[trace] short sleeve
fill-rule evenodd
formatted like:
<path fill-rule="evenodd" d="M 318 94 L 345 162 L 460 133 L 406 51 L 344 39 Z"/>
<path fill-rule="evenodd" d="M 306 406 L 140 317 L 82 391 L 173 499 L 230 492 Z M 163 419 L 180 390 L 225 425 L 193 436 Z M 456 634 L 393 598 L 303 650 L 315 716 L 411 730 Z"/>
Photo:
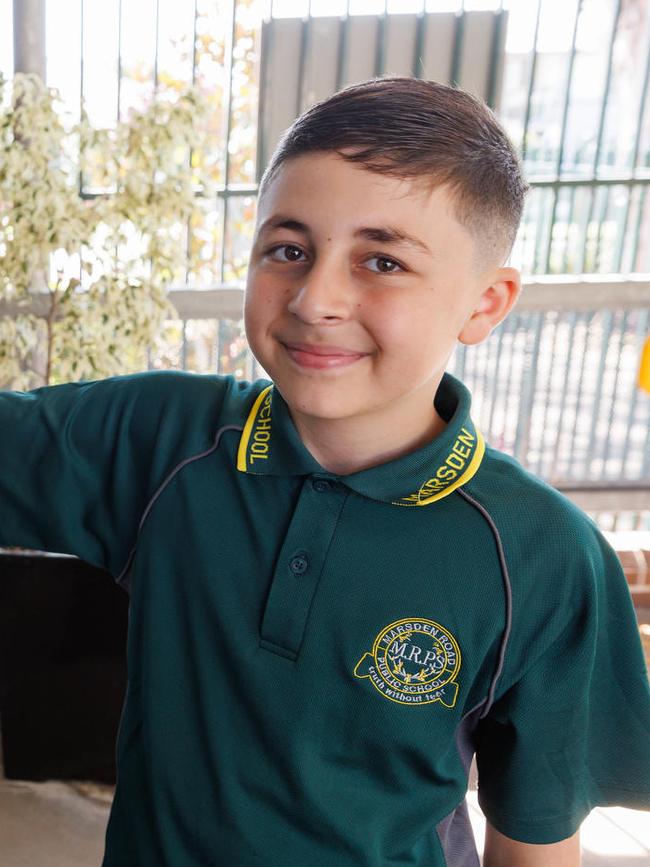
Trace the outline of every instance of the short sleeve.
<path fill-rule="evenodd" d="M 174 371 L 150 371 L 142 373 L 43 387 L 27 392 L 0 391 L 0 546 L 14 546 L 75 555 L 117 577 L 125 565 L 136 538 L 139 521 L 146 506 L 158 486 L 181 459 L 209 445 L 219 396 L 223 391 L 223 379 Z"/>
<path fill-rule="evenodd" d="M 557 592 L 551 613 L 514 612 L 528 624 L 528 633 L 513 626 L 513 646 L 506 651 L 523 659 L 513 682 L 501 683 L 492 706 L 477 728 L 476 747 L 479 778 L 479 803 L 489 822 L 504 835 L 527 843 L 551 843 L 571 836 L 594 806 L 617 805 L 650 810 L 650 687 L 629 589 L 616 553 L 595 526 L 586 518 L 578 557 L 567 565 L 561 592 Z M 537 577 L 540 582 L 549 580 L 552 560 L 549 555 L 549 575 Z"/>

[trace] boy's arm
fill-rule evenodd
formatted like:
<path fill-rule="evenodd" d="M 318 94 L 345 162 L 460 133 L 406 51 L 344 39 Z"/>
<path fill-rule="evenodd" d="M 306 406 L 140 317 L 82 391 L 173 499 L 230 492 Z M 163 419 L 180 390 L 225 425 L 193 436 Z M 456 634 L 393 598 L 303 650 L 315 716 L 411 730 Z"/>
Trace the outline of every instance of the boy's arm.
<path fill-rule="evenodd" d="M 551 844 L 533 844 L 517 841 L 503 835 L 487 821 L 483 863 L 483 867 L 580 867 L 580 832 L 578 831 L 569 838 Z"/>
<path fill-rule="evenodd" d="M 14 546 L 75 555 L 117 577 L 122 572 L 136 538 L 139 522 L 145 508 L 158 486 L 182 459 L 209 447 L 224 391 L 225 380 L 175 371 L 153 371 L 44 387 L 28 392 L 0 391 L 0 547 Z"/>
<path fill-rule="evenodd" d="M 574 518 L 562 532 L 554 534 L 554 544 L 544 544 L 543 557 L 528 556 L 539 594 L 527 595 L 513 583 L 513 627 L 502 676 L 490 709 L 480 721 L 475 734 L 478 775 L 478 801 L 487 819 L 504 837 L 525 842 L 522 852 L 551 851 L 556 841 L 570 840 L 593 807 L 614 805 L 650 809 L 650 686 L 629 589 L 618 556 L 592 522 Z M 510 844 L 492 834 L 500 853 Z M 502 862 L 486 861 L 490 867 Z M 562 580 L 555 579 L 562 567 Z"/>

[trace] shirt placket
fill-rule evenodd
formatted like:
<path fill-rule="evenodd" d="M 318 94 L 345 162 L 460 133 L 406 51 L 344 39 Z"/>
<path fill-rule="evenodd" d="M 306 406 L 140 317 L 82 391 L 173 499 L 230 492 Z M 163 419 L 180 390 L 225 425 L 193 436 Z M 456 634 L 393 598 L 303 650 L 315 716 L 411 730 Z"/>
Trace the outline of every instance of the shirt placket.
<path fill-rule="evenodd" d="M 311 475 L 304 480 L 296 506 L 276 564 L 270 590 L 265 607 L 261 627 L 260 647 L 289 659 L 296 659 L 304 636 L 309 610 L 327 559 L 334 533 L 348 494 L 347 488 L 333 478 L 320 475 Z"/>

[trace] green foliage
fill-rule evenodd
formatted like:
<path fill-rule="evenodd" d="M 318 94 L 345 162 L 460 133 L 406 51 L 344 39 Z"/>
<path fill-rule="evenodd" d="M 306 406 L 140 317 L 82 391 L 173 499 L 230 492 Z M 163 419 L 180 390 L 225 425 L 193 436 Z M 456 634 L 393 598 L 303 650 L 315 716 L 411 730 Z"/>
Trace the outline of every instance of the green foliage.
<path fill-rule="evenodd" d="M 183 280 L 186 267 L 192 268 L 192 248 L 187 249 L 186 226 L 197 214 L 197 192 L 211 196 L 213 184 L 191 153 L 205 151 L 207 100 L 194 88 L 157 94 L 148 107 L 109 130 L 92 129 L 84 113 L 80 123 L 67 123 L 58 95 L 34 74 L 17 74 L 10 83 L 0 77 L 0 303 L 11 304 L 11 312 L 0 316 L 0 386 L 22 389 L 72 380 L 101 378 L 123 372 L 126 360 L 145 367 L 145 353 L 166 320 L 179 318 L 166 293 L 171 280 Z M 46 300 L 46 319 L 22 312 L 36 296 Z M 80 185 L 90 197 L 79 196 Z"/>

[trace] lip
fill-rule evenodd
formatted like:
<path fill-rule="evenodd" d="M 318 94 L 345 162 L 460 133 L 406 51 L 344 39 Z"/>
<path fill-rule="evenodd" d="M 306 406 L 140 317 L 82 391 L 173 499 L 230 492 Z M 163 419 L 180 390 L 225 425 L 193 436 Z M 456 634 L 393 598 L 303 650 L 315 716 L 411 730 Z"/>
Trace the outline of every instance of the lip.
<path fill-rule="evenodd" d="M 351 365 L 369 353 L 359 352 L 343 347 L 328 345 L 316 345 L 301 343 L 282 343 L 292 360 L 302 367 L 326 369 Z"/>

